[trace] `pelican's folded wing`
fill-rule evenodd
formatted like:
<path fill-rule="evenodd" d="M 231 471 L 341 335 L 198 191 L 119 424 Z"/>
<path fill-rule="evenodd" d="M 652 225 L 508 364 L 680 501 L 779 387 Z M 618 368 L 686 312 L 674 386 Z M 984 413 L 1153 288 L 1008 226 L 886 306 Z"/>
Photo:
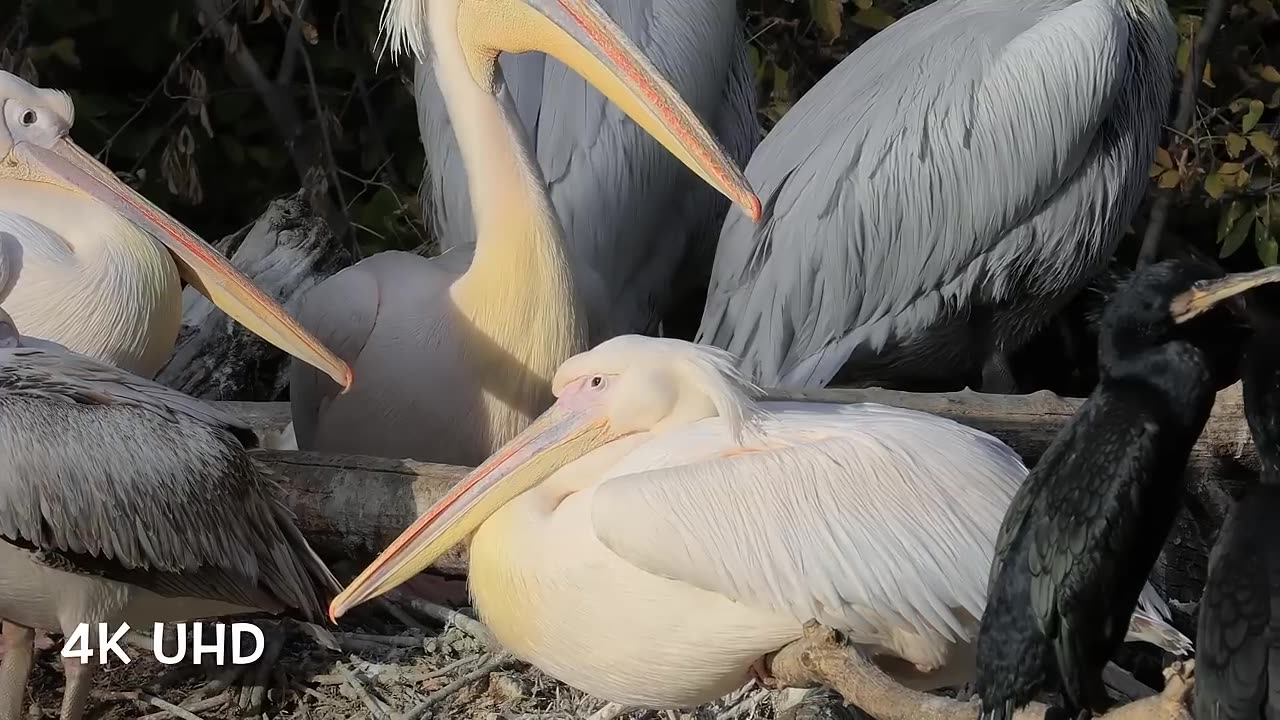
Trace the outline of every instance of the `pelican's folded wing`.
<path fill-rule="evenodd" d="M 92 359 L 69 353 L 22 348 L 0 350 L 0 483 L 0 540 L 36 552 L 41 562 L 68 571 L 98 575 L 141 586 L 165 595 L 205 598 L 278 612 L 292 606 L 319 620 L 326 600 L 318 596 L 317 587 L 337 589 L 336 582 L 304 541 L 278 497 L 274 478 L 251 460 L 236 432 L 253 435 L 244 425 L 197 400 Z"/>
<path fill-rule="evenodd" d="M 1103 175 L 1120 173 L 1097 162 L 1095 175 L 1078 173 L 1131 72 L 1133 44 L 1120 4 L 1099 0 L 1065 0 L 1025 4 L 943 1 L 911 14 L 879 33 L 810 90 L 760 144 L 745 173 L 764 204 L 764 218 L 756 225 L 740 213 L 729 213 L 721 234 L 698 340 L 741 355 L 749 375 L 766 386 L 825 386 L 856 349 L 879 352 L 897 338 L 922 331 L 949 309 L 1008 298 L 1023 285 L 1052 282 L 1079 245 L 1121 232 L 1107 220 L 1127 202 L 1125 187 Z M 1148 161 L 1135 152 L 1131 161 L 1145 180 Z"/>
<path fill-rule="evenodd" d="M 1027 471 L 1016 454 L 994 438 L 949 420 L 912 411 L 873 405 L 796 407 L 764 421 L 765 439 L 728 450 L 726 442 L 707 442 L 714 456 L 694 462 L 613 477 L 597 487 L 592 508 L 595 533 L 606 547 L 647 572 L 685 582 L 747 604 L 871 636 L 907 624 L 926 637 L 968 638 L 984 606 L 986 579 L 1002 514 Z M 715 418 L 688 428 L 689 433 L 727 432 Z"/>

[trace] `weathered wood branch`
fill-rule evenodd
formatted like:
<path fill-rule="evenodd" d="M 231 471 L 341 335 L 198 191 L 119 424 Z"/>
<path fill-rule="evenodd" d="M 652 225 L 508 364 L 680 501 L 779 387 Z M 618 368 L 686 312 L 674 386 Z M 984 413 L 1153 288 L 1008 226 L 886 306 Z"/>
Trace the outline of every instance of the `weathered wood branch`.
<path fill-rule="evenodd" d="M 880 720 L 973 720 L 979 716 L 979 704 L 924 693 L 907 688 L 894 681 L 873 663 L 848 646 L 835 631 L 812 622 L 806 625 L 804 637 L 788 645 L 770 658 L 770 671 L 781 685 L 796 687 L 827 686 L 839 692 L 849 704 Z M 1162 693 L 1117 707 L 1100 716 L 1099 720 L 1191 720 L 1189 705 L 1194 680 L 1192 663 L 1175 665 L 1166 672 L 1166 687 Z M 1048 707 L 1034 703 L 1014 714 L 1015 720 L 1043 720 Z"/>
<path fill-rule="evenodd" d="M 286 502 L 296 515 L 300 529 L 322 557 L 364 562 L 374 557 L 468 472 L 470 468 L 363 456 L 335 455 L 289 451 L 258 451 L 256 458 L 281 475 L 286 494 Z M 466 574 L 465 546 L 458 546 L 433 566 L 438 570 L 455 574 Z"/>
<path fill-rule="evenodd" d="M 810 391 L 769 391 L 768 400 L 781 400 L 846 403 L 870 402 L 922 411 L 949 418 L 989 433 L 1003 441 L 1020 454 L 1029 465 L 1035 462 L 1082 403 L 1081 399 L 1061 397 L 1044 391 L 1026 395 L 999 395 L 978 393 L 970 390 L 946 393 L 914 393 L 873 388 L 869 389 L 830 389 Z M 1193 453 L 1192 473 L 1220 479 L 1231 470 L 1253 473 L 1257 471 L 1257 459 L 1243 414 L 1243 400 L 1238 383 L 1219 393 L 1212 415 Z M 290 412 L 288 403 L 235 403 L 220 403 L 222 408 L 251 423 L 260 435 L 277 434 L 290 423 Z"/>
<path fill-rule="evenodd" d="M 297 452 L 262 451 L 258 456 L 286 477 L 289 502 L 299 517 L 300 525 L 322 554 L 354 559 L 367 558 L 380 551 L 467 472 L 466 468 L 403 460 Z M 848 402 L 871 401 L 937 413 L 984 430 L 1002 439 L 1031 462 L 1037 459 L 1081 402 L 1044 393 L 1022 396 L 987 395 L 976 393 L 917 394 L 871 389 L 775 394 L 777 398 Z M 1195 449 L 1191 472 L 1192 482 L 1220 486 L 1249 479 L 1257 460 L 1242 412 L 1242 398 L 1237 385 L 1220 393 L 1210 420 Z M 222 407 L 252 424 L 259 433 L 278 433 L 290 421 L 287 403 L 219 403 Z M 465 569 L 463 551 L 459 548 L 436 567 L 459 573 Z"/>
<path fill-rule="evenodd" d="M 231 319 L 194 288 L 188 287 L 183 292 L 183 320 L 175 351 L 156 378 L 158 382 L 206 400 L 225 400 L 249 397 L 278 398 L 288 384 L 290 357 Z M 291 197 L 274 201 L 249 230 L 230 235 L 215 246 L 228 257 L 233 265 L 251 279 L 257 287 L 295 314 L 306 291 L 350 263 L 350 257 L 323 221 L 314 215 L 301 191 Z"/>

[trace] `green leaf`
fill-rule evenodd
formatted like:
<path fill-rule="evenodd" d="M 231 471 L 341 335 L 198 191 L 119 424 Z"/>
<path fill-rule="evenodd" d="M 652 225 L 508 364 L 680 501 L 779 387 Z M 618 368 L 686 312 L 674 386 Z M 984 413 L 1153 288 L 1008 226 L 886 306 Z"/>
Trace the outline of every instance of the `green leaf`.
<path fill-rule="evenodd" d="M 1234 133 L 1229 133 L 1226 138 L 1226 144 L 1228 155 L 1233 159 L 1238 158 L 1248 145 L 1248 141 L 1241 135 Z"/>
<path fill-rule="evenodd" d="M 1226 188 L 1226 184 L 1221 176 L 1216 173 L 1207 176 L 1204 181 L 1204 188 L 1206 192 L 1211 198 L 1216 199 L 1221 198 Z"/>
<path fill-rule="evenodd" d="M 892 24 L 896 20 L 893 16 L 881 9 L 874 7 L 857 10 L 852 19 L 855 23 L 860 25 L 877 31 L 882 30 Z"/>
<path fill-rule="evenodd" d="M 1220 247 L 1219 258 L 1226 258 L 1235 253 L 1249 236 L 1249 231 L 1253 228 L 1256 215 L 1256 208 L 1250 208 L 1246 211 L 1243 203 L 1237 201 L 1231 203 L 1220 224 L 1218 236 Z"/>
<path fill-rule="evenodd" d="M 842 32 L 842 0 L 809 0 L 811 14 L 822 33 L 824 40 L 829 43 L 839 38 Z"/>
<path fill-rule="evenodd" d="M 1257 226 L 1257 232 L 1255 235 L 1255 245 L 1259 260 L 1266 266 L 1276 265 L 1280 254 L 1280 243 L 1275 239 L 1267 236 L 1264 226 L 1259 223 Z"/>
<path fill-rule="evenodd" d="M 1267 133 L 1260 131 L 1253 131 L 1248 136 L 1248 141 L 1255 149 L 1265 157 L 1270 158 L 1274 156 L 1276 151 L 1276 141 Z"/>
<path fill-rule="evenodd" d="M 1248 111 L 1242 120 L 1242 128 L 1245 133 L 1249 132 L 1256 126 L 1262 115 L 1265 109 L 1265 105 L 1261 100 L 1251 99 L 1248 104 Z"/>

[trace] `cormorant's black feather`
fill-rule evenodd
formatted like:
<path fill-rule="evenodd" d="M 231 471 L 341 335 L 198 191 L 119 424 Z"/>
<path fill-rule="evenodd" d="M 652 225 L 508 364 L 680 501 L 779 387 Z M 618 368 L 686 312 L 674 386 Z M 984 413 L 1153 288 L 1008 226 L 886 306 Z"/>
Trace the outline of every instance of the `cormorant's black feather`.
<path fill-rule="evenodd" d="M 1274 527 L 1280 517 L 1280 336 L 1275 322 L 1260 327 L 1246 354 L 1244 380 L 1245 410 L 1261 464 L 1260 483 L 1242 496 L 1226 519 L 1210 557 L 1208 577 L 1200 603 L 1197 640 L 1195 717 L 1211 720 L 1280 720 L 1280 532 Z"/>
<path fill-rule="evenodd" d="M 1199 280 L 1221 275 L 1217 270 L 1195 262 L 1169 261 L 1135 272 L 1107 304 L 1099 340 L 1100 381 L 1095 390 L 1046 451 L 1015 496 L 1000 530 L 977 647 L 977 687 L 985 719 L 1006 720 L 1042 691 L 1061 691 L 1067 711 L 1102 710 L 1108 703 L 1101 677 L 1103 669 L 1123 640 L 1141 590 L 1179 510 L 1186 460 L 1208 417 L 1224 367 L 1220 347 L 1204 348 L 1219 339 L 1214 331 L 1227 325 L 1217 310 L 1184 325 L 1174 324 L 1170 308 L 1173 298 Z"/>

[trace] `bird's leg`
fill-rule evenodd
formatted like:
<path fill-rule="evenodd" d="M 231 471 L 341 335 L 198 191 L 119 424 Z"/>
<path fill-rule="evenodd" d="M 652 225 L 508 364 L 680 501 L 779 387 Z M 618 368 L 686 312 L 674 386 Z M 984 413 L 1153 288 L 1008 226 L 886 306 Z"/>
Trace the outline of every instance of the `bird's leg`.
<path fill-rule="evenodd" d="M 773 689 L 777 689 L 778 685 L 777 681 L 770 672 L 765 658 L 762 657 L 753 662 L 750 668 L 750 674 L 762 688 Z"/>
<path fill-rule="evenodd" d="M 982 367 L 981 392 L 991 394 L 1017 394 L 1018 388 L 1008 358 L 1002 350 L 994 349 L 987 355 Z"/>
<path fill-rule="evenodd" d="M 90 694 L 93 678 L 98 668 L 98 664 L 91 659 L 83 661 L 73 657 L 64 657 L 63 662 L 65 677 L 65 685 L 60 716 L 60 720 L 80 720 L 84 713 Z"/>
<path fill-rule="evenodd" d="M 21 720 L 23 713 L 27 682 L 34 663 L 34 650 L 35 630 L 7 621 L 3 621 L 3 646 L 5 653 L 0 663 L 0 720 Z"/>

